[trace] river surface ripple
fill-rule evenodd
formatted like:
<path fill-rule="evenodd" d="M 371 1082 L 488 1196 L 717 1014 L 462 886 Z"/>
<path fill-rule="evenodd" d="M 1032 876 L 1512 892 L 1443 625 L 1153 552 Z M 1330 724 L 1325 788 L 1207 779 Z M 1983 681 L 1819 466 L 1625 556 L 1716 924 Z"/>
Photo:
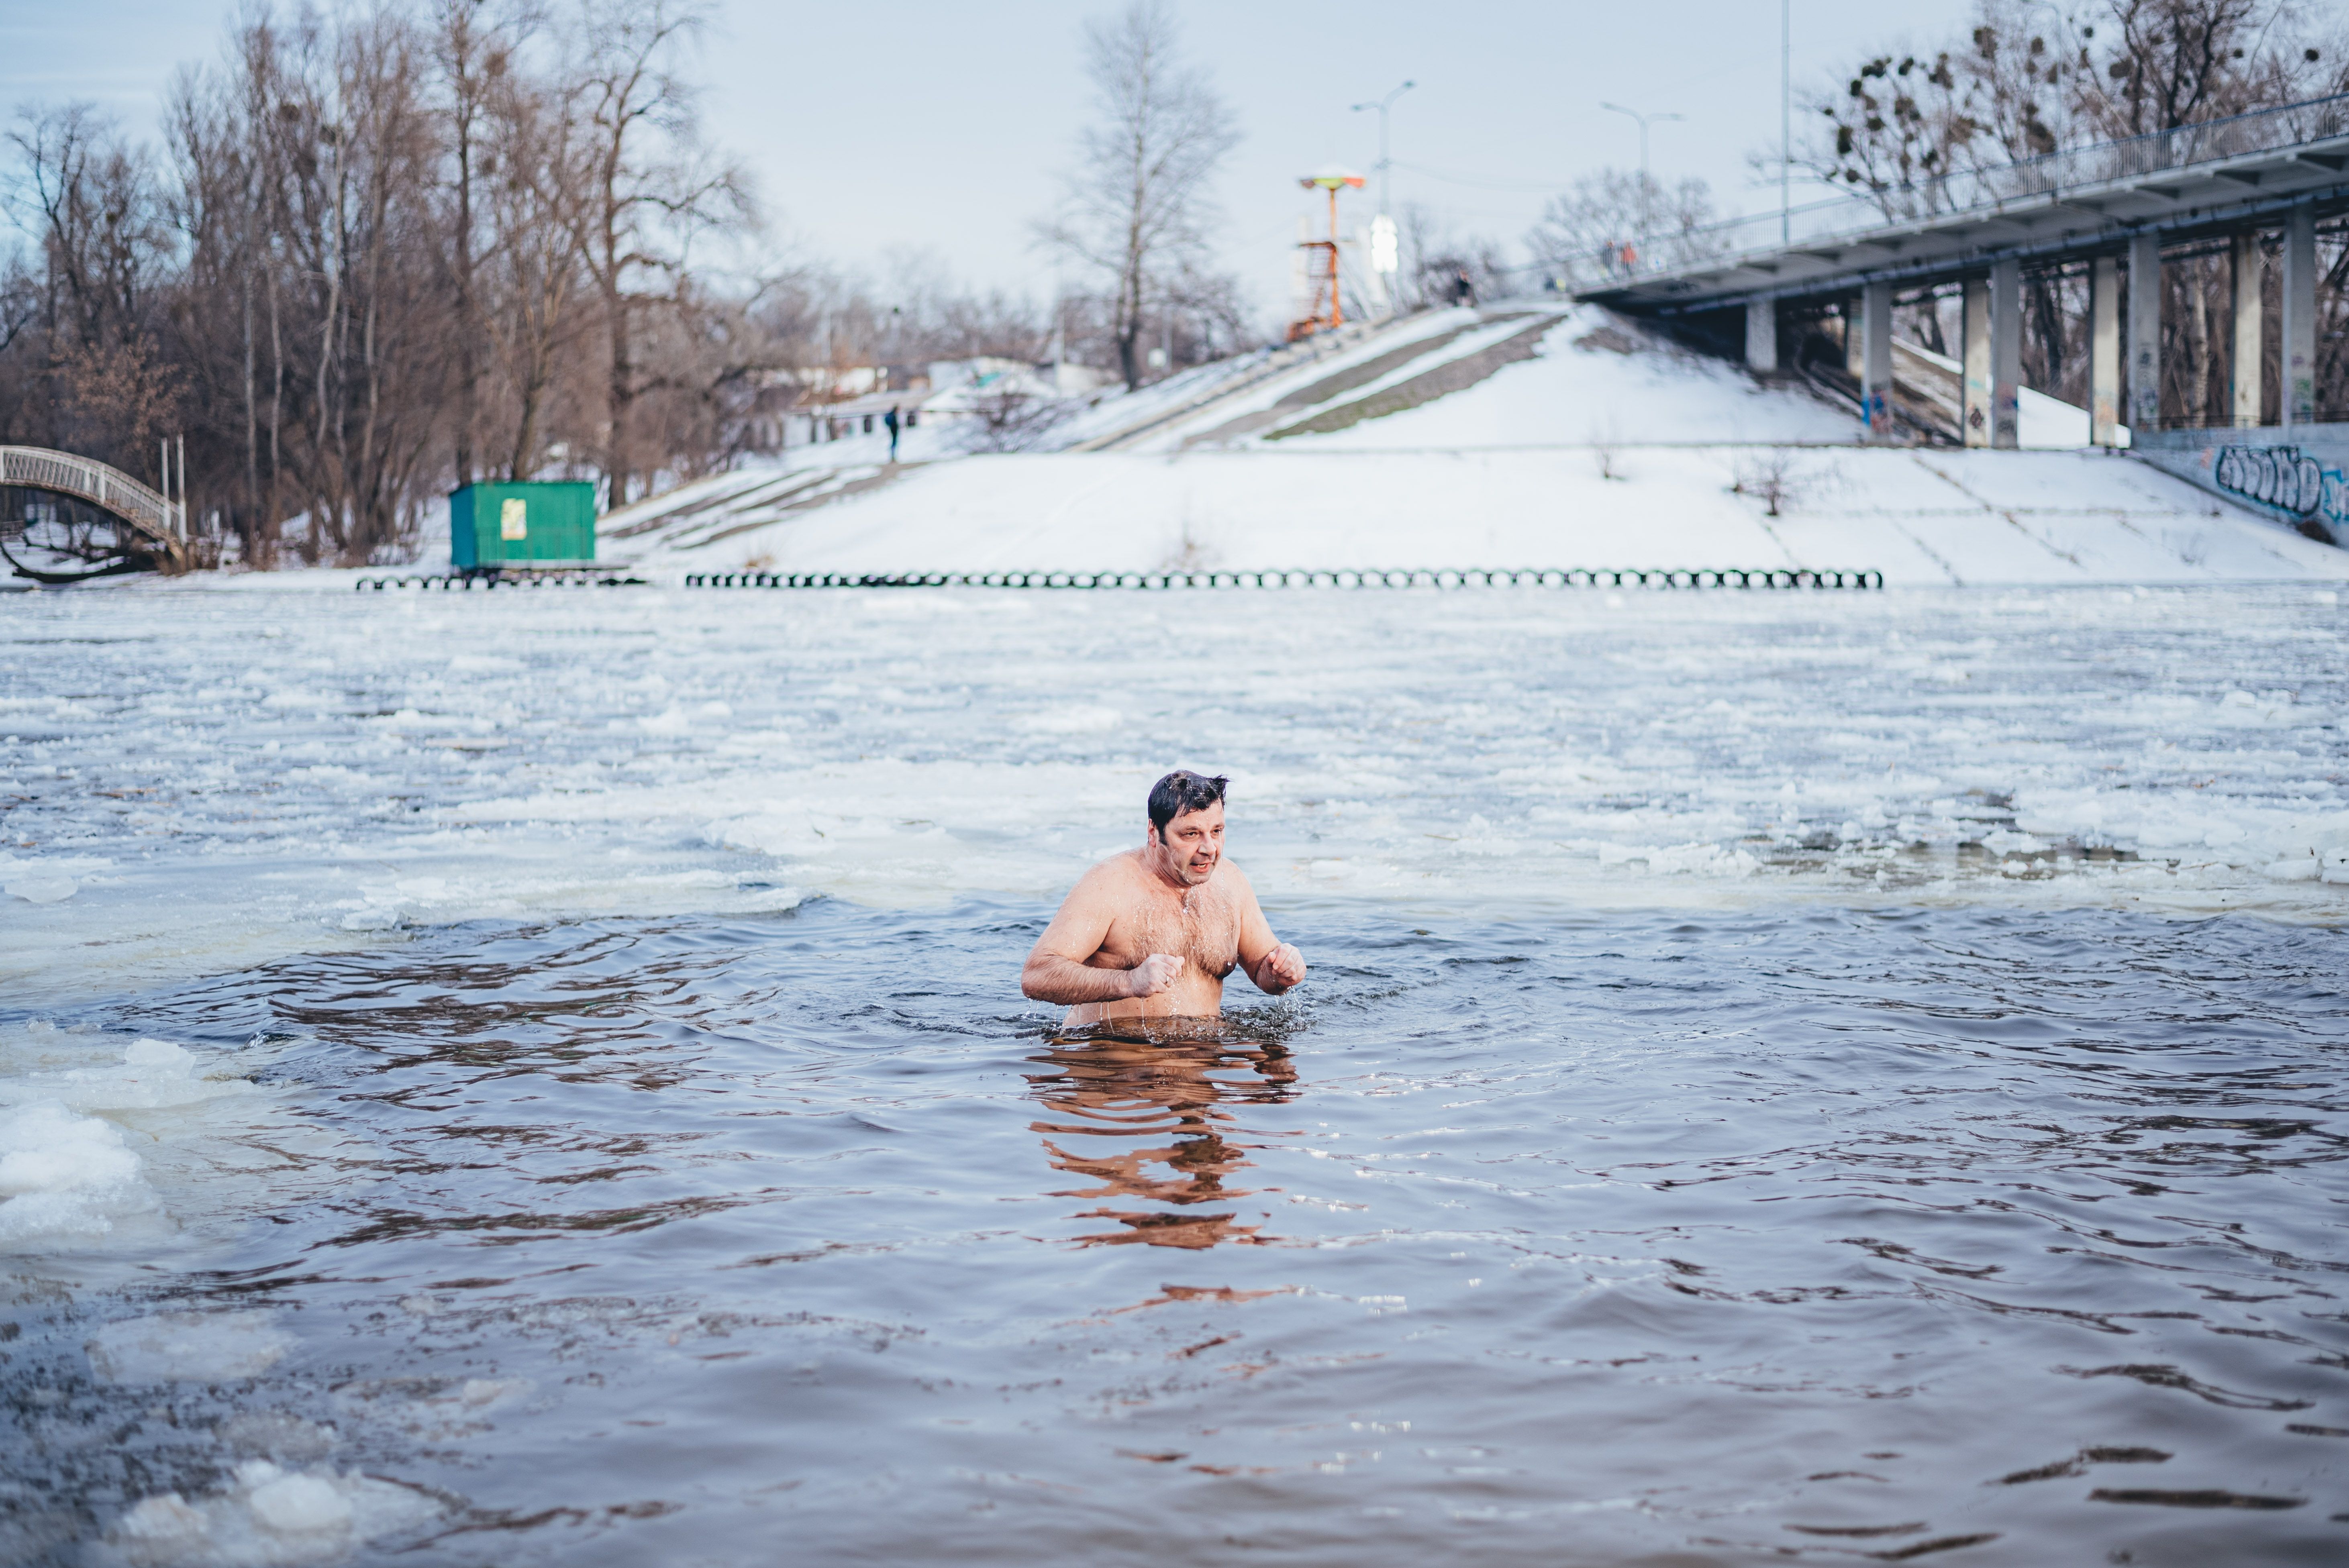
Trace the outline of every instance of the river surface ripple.
<path fill-rule="evenodd" d="M 63 1563 L 138 1498 L 220 1496 L 249 1453 L 378 1478 L 422 1502 L 350 1554 L 412 1564 L 839 1562 L 1722 1563 L 1922 1558 L 1956 1564 L 2339 1563 L 2349 1539 L 2349 1254 L 2343 1244 L 2344 934 L 2234 916 L 2191 923 L 2101 910 L 1654 912 L 1489 923 L 1313 903 L 1282 921 L 1318 966 L 1297 1000 L 1238 1006 L 1221 1028 L 1146 1041 L 1063 1037 L 1005 993 L 1048 908 L 1030 899 L 894 912 L 821 899 L 782 914 L 453 927 L 371 950 L 295 956 L 53 1016 L 94 1053 L 147 1035 L 242 1060 L 280 1113 L 238 1145 L 269 1198 L 195 1267 L 90 1288 L 56 1258 L 11 1265 L 20 1332 L 7 1346 L 9 1517 L 20 1549 Z M 84 1354 L 102 1318 L 173 1311 L 275 1336 L 247 1375 L 192 1381 Z M 91 1560 L 156 1563 L 116 1525 Z"/>

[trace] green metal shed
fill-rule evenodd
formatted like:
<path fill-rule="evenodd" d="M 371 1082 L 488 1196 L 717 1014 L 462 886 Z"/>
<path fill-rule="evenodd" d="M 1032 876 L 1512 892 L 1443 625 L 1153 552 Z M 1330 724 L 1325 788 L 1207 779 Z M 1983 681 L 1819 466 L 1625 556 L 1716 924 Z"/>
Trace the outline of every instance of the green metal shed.
<path fill-rule="evenodd" d="M 450 494 L 452 565 L 462 571 L 593 564 L 595 554 L 595 486 L 588 481 L 475 482 Z"/>

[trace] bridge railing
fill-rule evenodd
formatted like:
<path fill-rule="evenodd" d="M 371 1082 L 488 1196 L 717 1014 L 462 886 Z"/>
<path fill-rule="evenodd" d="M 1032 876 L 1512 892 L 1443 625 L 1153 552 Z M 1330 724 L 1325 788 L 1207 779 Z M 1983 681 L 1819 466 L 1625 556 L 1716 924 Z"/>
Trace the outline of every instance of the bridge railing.
<path fill-rule="evenodd" d="M 156 542 L 176 550 L 185 544 L 186 526 L 180 509 L 157 491 L 105 463 L 50 449 L 23 447 L 0 447 L 0 484 L 29 486 L 78 497 L 125 521 Z"/>
<path fill-rule="evenodd" d="M 1788 210 L 1769 211 L 1651 236 L 1644 246 L 1628 235 L 1629 256 L 1619 247 L 1597 256 L 1562 258 L 1568 283 L 1576 288 L 1597 288 L 1735 257 L 1842 239 L 1889 225 L 1995 210 L 2009 203 L 2340 138 L 2349 132 L 2349 93 L 2259 110 L 2010 162 L 1956 170 L 1940 177 L 1878 190 L 1857 189 Z"/>

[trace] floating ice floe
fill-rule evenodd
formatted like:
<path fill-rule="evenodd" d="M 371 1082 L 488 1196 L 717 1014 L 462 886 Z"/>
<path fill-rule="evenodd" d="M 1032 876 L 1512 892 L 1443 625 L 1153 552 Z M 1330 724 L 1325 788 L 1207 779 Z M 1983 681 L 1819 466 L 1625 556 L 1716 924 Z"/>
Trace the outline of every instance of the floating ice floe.
<path fill-rule="evenodd" d="M 109 859 L 84 855 L 50 855 L 36 857 L 22 857 L 0 851 L 0 893 L 36 904 L 52 904 L 69 899 L 90 880 L 92 873 L 110 870 L 115 862 Z"/>
<path fill-rule="evenodd" d="M 274 1313 L 254 1311 L 165 1313 L 109 1324 L 85 1345 L 94 1372 L 104 1381 L 119 1384 L 180 1382 L 214 1383 L 259 1377 L 292 1350 L 294 1340 L 278 1326 Z"/>
<path fill-rule="evenodd" d="M 89 1560 L 104 1568 L 305 1568 L 340 1562 L 367 1542 L 432 1521 L 447 1505 L 429 1492 L 347 1470 L 290 1471 L 265 1459 L 239 1463 L 225 1489 L 191 1500 L 176 1491 L 144 1498 L 117 1519 L 89 1552 Z"/>
<path fill-rule="evenodd" d="M 57 1101 L 41 1101 L 0 1112 L 0 1249 L 16 1250 L 30 1244 L 45 1248 L 106 1236 L 120 1217 L 154 1212 L 160 1205 L 121 1130 L 97 1117 L 78 1115 Z"/>
<path fill-rule="evenodd" d="M 122 1129 L 93 1113 L 181 1107 L 253 1090 L 250 1082 L 234 1077 L 206 1077 L 202 1060 L 171 1042 L 142 1038 L 126 1047 L 119 1064 L 0 1077 L 0 1247 L 49 1246 L 105 1238 L 124 1217 L 155 1214 L 161 1205 Z"/>
<path fill-rule="evenodd" d="M 180 1231 L 165 1195 L 177 1181 L 232 1180 L 254 1158 L 235 1141 L 251 1132 L 253 1119 L 275 1122 L 275 1103 L 228 1060 L 150 1037 L 125 1045 L 35 1020 L 0 1033 L 0 1252 L 46 1252 L 145 1244 Z M 264 1136 L 261 1163 L 282 1163 L 291 1130 L 274 1124 Z M 196 1211 L 212 1221 L 226 1212 L 210 1198 Z"/>
<path fill-rule="evenodd" d="M 1667 847 L 1610 844 L 1600 844 L 1598 853 L 1601 865 L 1613 866 L 1641 861 L 1652 875 L 1687 874 L 1723 877 L 1747 877 L 1760 869 L 1761 862 L 1749 852 L 1702 842 L 1689 842 Z"/>

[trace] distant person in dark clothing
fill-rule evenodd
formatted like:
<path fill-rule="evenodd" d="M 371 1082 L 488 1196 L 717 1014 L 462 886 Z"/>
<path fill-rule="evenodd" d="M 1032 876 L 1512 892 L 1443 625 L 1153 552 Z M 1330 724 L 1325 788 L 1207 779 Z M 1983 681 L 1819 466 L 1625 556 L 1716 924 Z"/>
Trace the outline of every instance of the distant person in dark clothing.
<path fill-rule="evenodd" d="M 893 406 L 885 414 L 884 422 L 889 437 L 889 460 L 893 463 L 897 460 L 898 445 L 901 421 L 898 408 Z"/>
<path fill-rule="evenodd" d="M 1475 293 L 1474 285 L 1465 268 L 1457 269 L 1452 286 L 1452 292 L 1454 304 L 1461 306 L 1473 306 L 1475 303 Z"/>

